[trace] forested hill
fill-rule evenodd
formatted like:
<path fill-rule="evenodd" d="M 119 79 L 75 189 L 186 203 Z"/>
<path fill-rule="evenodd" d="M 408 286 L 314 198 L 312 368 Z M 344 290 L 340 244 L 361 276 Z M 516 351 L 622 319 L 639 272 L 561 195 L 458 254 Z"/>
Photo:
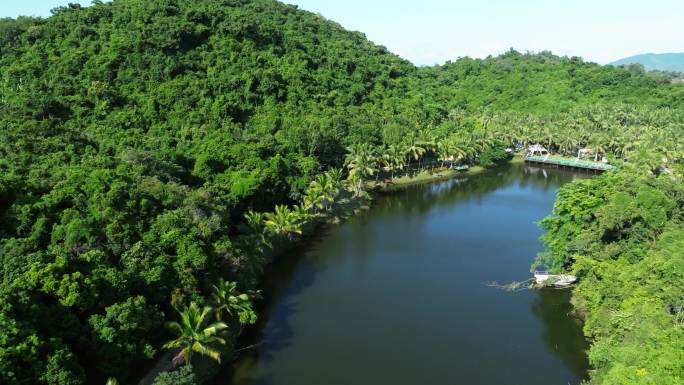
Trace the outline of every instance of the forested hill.
<path fill-rule="evenodd" d="M 175 319 L 173 307 L 207 296 L 220 277 L 234 277 L 241 252 L 231 243 L 246 210 L 270 211 L 276 203 L 292 203 L 319 172 L 343 161 L 346 143 L 373 140 L 386 117 L 378 107 L 414 67 L 364 38 L 314 14 L 270 0 L 117 0 L 84 8 L 72 6 L 57 9 L 49 19 L 0 20 L 0 285 L 0 384 L 54 384 L 103 383 L 110 374 L 127 384 L 140 377 L 169 335 L 162 321 Z M 255 279 L 245 266 L 238 266 L 243 288 Z"/>
<path fill-rule="evenodd" d="M 474 59 L 466 58 L 440 66 L 420 69 L 418 87 L 426 94 L 433 92 L 432 97 L 443 105 L 472 109 L 485 108 L 497 110 L 509 110 L 526 111 L 546 114 L 566 111 L 574 107 L 623 102 L 631 104 L 658 107 L 684 108 L 684 86 L 669 85 L 671 78 L 660 73 L 646 73 L 585 62 L 580 57 L 560 57 L 547 52 L 535 54 L 523 54 L 512 50 L 502 55 L 485 59 Z"/>
<path fill-rule="evenodd" d="M 254 138 L 272 135 L 284 128 L 299 127 L 297 132 L 288 131 L 288 144 L 307 145 L 311 141 L 297 137 L 305 126 L 331 120 L 340 110 L 382 100 L 397 79 L 415 70 L 411 65 L 366 40 L 362 34 L 348 32 L 316 15 L 272 1 L 119 1 L 82 9 L 76 6 L 57 9 L 55 15 L 46 20 L 3 21 L 2 53 L 4 111 L 26 123 L 26 117 L 40 124 L 63 126 L 77 133 L 87 131 L 89 140 L 122 143 L 164 151 L 169 144 L 176 150 L 197 141 L 197 131 L 192 139 L 170 144 L 170 138 L 190 137 L 182 130 L 199 130 L 204 133 L 231 132 L 237 138 L 243 129 Z M 314 123 L 306 121 L 308 114 L 317 116 Z M 152 137 L 155 143 L 145 143 Z"/>
<path fill-rule="evenodd" d="M 268 257 L 253 236 L 266 214 L 271 214 L 281 239 L 299 231 L 286 223 L 291 210 L 275 204 L 288 204 L 302 216 L 311 215 L 304 206 L 296 207 L 317 175 L 343 164 L 348 145 L 363 143 L 376 148 L 394 148 L 400 166 L 437 154 L 436 137 L 470 145 L 458 150 L 474 160 L 494 146 L 502 153 L 503 138 L 485 138 L 485 124 L 478 120 L 484 109 L 558 116 L 558 121 L 519 118 L 525 122 L 550 122 L 559 127 L 573 127 L 565 122 L 586 122 L 583 141 L 593 140 L 595 117 L 606 111 L 580 111 L 581 120 L 567 113 L 581 107 L 622 103 L 679 109 L 684 108 L 684 89 L 647 75 L 546 54 L 524 55 L 515 52 L 483 60 L 463 59 L 442 67 L 418 68 L 368 41 L 361 33 L 349 32 L 322 17 L 272 0 L 116 0 L 83 8 L 76 5 L 59 8 L 48 19 L 0 19 L 0 384 L 101 384 L 111 375 L 124 384 L 135 383 L 160 354 L 164 342 L 174 337 L 162 324 L 178 318 L 175 310 L 191 303 L 207 304 L 222 277 L 236 283 L 242 291 L 252 290 Z M 611 134 L 640 132 L 647 122 L 676 121 L 671 110 L 655 113 L 623 107 L 613 110 Z M 225 353 L 230 357 L 230 337 Z"/>

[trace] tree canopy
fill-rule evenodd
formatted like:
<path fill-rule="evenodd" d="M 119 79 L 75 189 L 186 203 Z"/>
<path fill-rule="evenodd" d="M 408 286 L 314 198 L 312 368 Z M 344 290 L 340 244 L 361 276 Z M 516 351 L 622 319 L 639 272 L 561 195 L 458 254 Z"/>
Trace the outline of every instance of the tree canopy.
<path fill-rule="evenodd" d="M 177 310 L 216 305 L 226 325 L 255 322 L 246 293 L 254 293 L 263 267 L 279 245 L 296 240 L 308 222 L 329 212 L 338 201 L 362 196 L 373 180 L 456 161 L 489 164 L 503 159 L 505 146 L 540 140 L 568 154 L 590 143 L 620 162 L 641 162 L 656 174 L 681 175 L 684 87 L 639 71 L 598 65 L 547 53 L 523 54 L 515 51 L 481 60 L 465 58 L 443 66 L 418 68 L 365 38 L 315 14 L 271 0 L 116 0 L 84 7 L 74 4 L 54 9 L 51 18 L 0 19 L 0 359 L 0 383 L 66 385 L 104 382 L 112 376 L 124 384 L 134 384 L 153 364 L 164 343 L 175 337 L 163 322 L 179 322 Z M 575 185 L 561 195 L 555 216 L 547 220 L 549 250 L 544 260 L 555 267 L 584 269 L 610 263 L 590 254 L 576 259 L 567 234 L 585 235 L 583 226 L 594 226 L 620 242 L 607 242 L 610 256 L 624 256 L 634 270 L 671 264 L 669 240 L 680 239 L 675 225 L 680 219 L 677 188 L 652 175 L 633 179 L 629 192 L 612 194 L 609 178 Z M 619 339 L 598 339 L 591 359 L 601 370 L 596 383 L 616 383 L 635 374 L 627 370 L 635 344 L 618 345 L 621 353 L 607 354 L 602 347 Z M 661 312 L 667 306 L 681 312 L 672 294 L 651 297 L 637 290 L 615 294 L 633 315 L 642 309 L 661 325 L 678 316 Z M 575 301 L 588 315 L 590 335 L 624 335 L 591 320 L 602 304 L 584 305 L 593 290 L 587 284 Z M 638 337 L 673 341 L 668 350 L 681 345 L 681 327 L 646 331 Z M 161 377 L 159 383 L 195 381 L 188 369 Z M 681 368 L 662 364 L 649 373 L 681 378 Z M 205 330 L 217 309 L 210 308 L 189 330 Z M 655 347 L 642 354 L 659 361 L 677 354 L 675 349 L 656 353 Z M 231 282 L 223 299 L 214 301 L 215 287 Z M 573 204 L 577 193 L 583 201 L 565 215 L 561 207 Z M 230 357 L 232 344 L 226 343 L 221 356 Z M 641 307 L 643 298 L 661 301 Z M 592 237 L 584 245 L 604 244 Z"/>

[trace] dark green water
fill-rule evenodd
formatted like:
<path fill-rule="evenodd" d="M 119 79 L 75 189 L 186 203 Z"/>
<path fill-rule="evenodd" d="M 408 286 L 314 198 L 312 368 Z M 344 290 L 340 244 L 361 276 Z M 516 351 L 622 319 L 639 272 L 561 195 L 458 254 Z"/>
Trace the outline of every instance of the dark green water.
<path fill-rule="evenodd" d="M 332 226 L 316 239 L 278 261 L 268 275 L 262 320 L 239 344 L 258 344 L 257 348 L 244 351 L 234 366 L 220 377 L 217 383 L 238 385 L 433 384 L 577 384 L 587 375 L 586 345 L 579 324 L 569 316 L 569 292 L 556 290 L 506 292 L 486 286 L 489 281 L 507 282 L 528 279 L 531 260 L 542 247 L 538 239 L 542 231 L 533 223 L 550 214 L 558 187 L 580 175 L 565 172 L 512 165 L 480 175 L 418 187 L 380 198 L 370 211 L 340 226 Z"/>

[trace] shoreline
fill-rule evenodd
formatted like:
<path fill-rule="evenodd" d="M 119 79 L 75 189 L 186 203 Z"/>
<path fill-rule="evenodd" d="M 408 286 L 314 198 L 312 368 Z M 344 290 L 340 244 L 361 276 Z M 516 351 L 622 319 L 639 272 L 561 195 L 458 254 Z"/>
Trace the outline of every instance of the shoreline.
<path fill-rule="evenodd" d="M 263 265 L 264 271 L 273 265 L 277 259 L 319 234 L 321 230 L 331 226 L 336 226 L 370 209 L 373 205 L 377 194 L 384 194 L 401 191 L 407 187 L 450 180 L 462 176 L 472 176 L 481 174 L 503 165 L 524 163 L 523 157 L 517 155 L 504 161 L 487 166 L 475 165 L 464 171 L 448 169 L 433 173 L 426 169 L 413 176 L 403 176 L 392 179 L 393 184 L 388 184 L 381 182 L 369 182 L 368 190 L 365 195 L 357 196 L 351 195 L 340 199 L 331 211 L 319 213 L 318 217 L 313 218 L 302 226 L 303 232 L 296 240 L 281 242 L 277 245 L 278 251 L 272 250 L 268 262 Z M 238 357 L 240 349 L 235 349 L 231 358 L 218 365 L 201 356 L 194 365 L 199 370 L 195 371 L 195 377 L 199 384 L 207 385 L 216 383 L 217 376 L 229 368 Z M 150 370 L 136 384 L 141 385 L 148 385 L 152 384 L 157 375 L 165 370 L 159 371 L 160 368 L 168 368 L 168 363 L 162 361 L 171 354 L 167 351 L 161 354 Z M 231 340 L 234 348 L 237 343 L 245 334 L 245 328 L 240 333 L 232 335 L 227 339 Z M 156 372 L 153 376 L 151 372 Z"/>
<path fill-rule="evenodd" d="M 401 191 L 407 187 L 450 180 L 462 176 L 471 176 L 478 175 L 504 165 L 524 163 L 524 158 L 517 155 L 504 161 L 488 166 L 472 166 L 467 171 L 448 170 L 433 174 L 428 171 L 423 171 L 412 177 L 403 176 L 392 180 L 394 184 L 388 185 L 382 182 L 373 182 L 365 195 L 345 197 L 338 202 L 333 210 L 324 213 L 303 226 L 304 230 L 302 235 L 296 240 L 278 245 L 280 250 L 272 253 L 270 261 L 263 266 L 265 270 L 274 264 L 276 260 L 297 247 L 302 245 L 325 229 L 331 226 L 336 226 L 370 209 L 373 205 L 377 194 L 383 194 Z M 238 358 L 236 353 L 229 361 L 216 367 L 218 370 L 201 384 L 214 384 L 216 374 L 223 372 Z M 234 336 L 236 342 L 243 337 L 245 329 L 239 334 Z"/>
<path fill-rule="evenodd" d="M 280 262 L 289 265 L 301 257 L 299 247 L 306 247 L 307 242 L 317 237 L 322 231 L 326 232 L 334 227 L 329 225 L 335 225 L 343 223 L 347 219 L 352 219 L 354 215 L 358 215 L 373 207 L 377 199 L 382 197 L 384 193 L 399 192 L 403 188 L 448 180 L 448 176 L 455 178 L 462 176 L 480 175 L 486 172 L 496 171 L 492 174 L 498 174 L 498 171 L 508 169 L 504 166 L 524 164 L 524 160 L 520 157 L 516 157 L 507 161 L 492 165 L 488 167 L 473 167 L 467 172 L 444 173 L 440 176 L 436 175 L 430 177 L 416 178 L 407 178 L 405 182 L 395 186 L 391 191 L 376 189 L 365 197 L 359 197 L 353 200 L 359 199 L 363 202 L 358 210 L 349 213 L 339 222 L 333 222 L 328 220 L 320 219 L 314 228 L 307 232 L 298 240 L 291 243 L 287 250 L 283 250 L 277 258 L 288 257 L 289 261 L 282 262 L 276 259 L 267 265 L 272 266 Z M 251 349 L 262 342 L 260 334 L 246 330 L 238 338 L 243 341 L 240 345 L 247 348 L 237 349 L 233 358 L 220 367 L 219 374 L 205 384 L 219 385 L 226 382 L 220 382 L 219 378 L 224 379 L 235 370 L 240 374 L 241 366 L 235 364 L 244 354 L 248 355 L 247 360 L 251 359 Z M 572 317 L 581 322 L 582 318 Z M 287 253 L 295 249 L 293 254 Z"/>
<path fill-rule="evenodd" d="M 511 158 L 501 162 L 488 166 L 475 165 L 464 171 L 448 169 L 433 173 L 429 171 L 425 170 L 411 177 L 403 176 L 392 179 L 390 184 L 382 182 L 377 182 L 374 187 L 374 192 L 386 193 L 398 191 L 406 187 L 429 183 L 445 181 L 456 178 L 460 176 L 471 176 L 480 174 L 484 172 L 489 171 L 499 166 L 510 164 L 520 164 L 524 163 L 524 158 L 520 155 L 516 155 Z"/>

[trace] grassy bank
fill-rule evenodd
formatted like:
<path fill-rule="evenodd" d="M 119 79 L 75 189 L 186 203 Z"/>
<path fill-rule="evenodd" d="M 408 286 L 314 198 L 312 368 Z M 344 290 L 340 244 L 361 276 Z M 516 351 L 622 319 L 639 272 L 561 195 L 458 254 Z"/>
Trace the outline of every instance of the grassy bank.
<path fill-rule="evenodd" d="M 408 186 L 449 180 L 461 176 L 471 176 L 479 174 L 492 168 L 504 164 L 515 164 L 524 163 L 524 158 L 521 156 L 516 156 L 508 160 L 490 165 L 486 167 L 478 165 L 470 166 L 469 170 L 460 171 L 447 168 L 436 168 L 432 170 L 424 170 L 414 174 L 405 175 L 391 179 L 390 183 L 382 182 L 377 182 L 372 186 L 374 191 L 383 192 L 390 192 L 399 190 Z"/>

